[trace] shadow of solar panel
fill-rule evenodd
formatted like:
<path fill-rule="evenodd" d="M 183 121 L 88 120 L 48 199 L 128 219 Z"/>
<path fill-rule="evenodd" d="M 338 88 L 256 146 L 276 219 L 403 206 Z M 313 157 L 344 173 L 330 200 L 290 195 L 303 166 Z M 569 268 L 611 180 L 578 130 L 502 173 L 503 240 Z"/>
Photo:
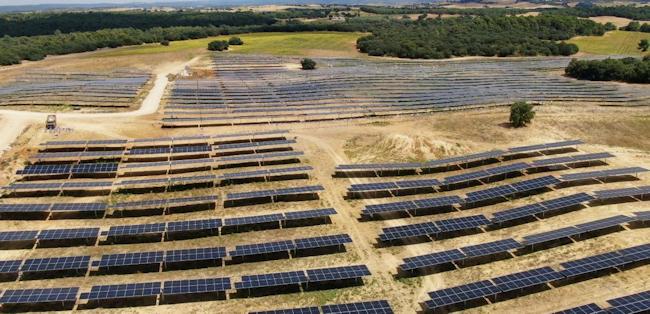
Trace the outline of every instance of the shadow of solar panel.
<path fill-rule="evenodd" d="M 50 208 L 50 204 L 0 204 L 0 213 L 18 213 L 39 212 L 48 212 Z"/>
<path fill-rule="evenodd" d="M 153 223 L 151 224 L 128 225 L 114 226 L 110 227 L 107 236 L 123 236 L 144 234 L 161 233 L 165 231 L 165 223 Z"/>
<path fill-rule="evenodd" d="M 446 251 L 438 252 L 429 254 L 406 258 L 402 261 L 405 263 L 399 266 L 401 270 L 405 271 L 409 271 L 424 268 L 437 266 L 445 264 L 464 259 L 467 256 L 458 249 L 454 249 Z"/>
<path fill-rule="evenodd" d="M 592 304 L 588 304 L 572 308 L 557 312 L 553 313 L 554 314 L 602 314 L 606 313 L 605 310 L 604 310 L 594 303 L 590 303 Z"/>
<path fill-rule="evenodd" d="M 571 277 L 591 273 L 616 267 L 626 263 L 624 256 L 617 252 L 607 252 L 609 253 L 600 254 L 559 264 L 565 269 L 560 272 L 567 277 Z"/>
<path fill-rule="evenodd" d="M 307 238 L 298 239 L 294 240 L 295 245 L 295 249 L 308 249 L 325 247 L 341 245 L 353 242 L 349 235 L 345 234 L 337 234 L 339 235 L 321 236 L 317 237 Z"/>
<path fill-rule="evenodd" d="M 78 287 L 70 287 L 66 288 L 57 288 L 35 289 L 6 290 L 0 299 L 0 303 L 5 304 L 32 304 L 39 303 L 62 302 L 76 301 L 77 296 L 79 289 Z"/>
<path fill-rule="evenodd" d="M 469 257 L 473 257 L 484 256 L 493 254 L 506 252 L 512 250 L 517 249 L 521 247 L 520 243 L 513 239 L 506 239 L 492 242 L 469 246 L 463 247 L 459 249 Z"/>
<path fill-rule="evenodd" d="M 273 253 L 279 252 L 283 252 L 295 249 L 294 242 L 290 240 L 281 241 L 257 244 L 243 245 L 239 245 L 235 246 L 235 250 L 229 252 L 230 257 L 237 257 L 255 255 Z"/>
<path fill-rule="evenodd" d="M 369 276 L 370 272 L 366 265 L 355 265 L 351 266 L 335 267 L 331 268 L 315 269 L 308 270 L 306 271 L 309 282 L 316 282 L 331 281 L 358 278 L 365 276 Z"/>
<path fill-rule="evenodd" d="M 393 310 L 387 300 L 379 300 L 377 301 L 369 301 L 354 303 L 327 305 L 322 306 L 321 308 L 324 314 L 348 314 L 357 313 L 380 314 L 392 314 Z"/>
<path fill-rule="evenodd" d="M 282 309 L 265 311 L 249 312 L 249 314 L 319 314 L 321 313 L 319 308 L 314 306 L 314 307 L 293 308 L 291 309 Z"/>
<path fill-rule="evenodd" d="M 163 295 L 195 294 L 215 292 L 223 292 L 231 288 L 230 278 L 207 278 L 205 279 L 193 279 L 181 280 L 165 281 L 163 284 Z"/>
<path fill-rule="evenodd" d="M 202 220 L 195 220 L 185 221 L 167 222 L 167 232 L 180 232 L 185 231 L 208 230 L 212 230 L 217 229 L 221 227 L 222 223 L 221 219 L 206 219 Z"/>
<path fill-rule="evenodd" d="M 166 251 L 164 261 L 165 263 L 182 262 L 196 261 L 213 260 L 217 260 L 225 258 L 227 256 L 225 247 L 210 247 L 206 248 L 196 248 L 192 249 L 172 250 Z"/>
<path fill-rule="evenodd" d="M 440 232 L 440 230 L 435 224 L 430 222 L 408 225 L 392 227 L 382 228 L 383 233 L 380 236 L 380 240 L 385 242 L 394 240 L 403 239 L 414 237 L 418 237 L 430 235 Z"/>
<path fill-rule="evenodd" d="M 100 228 L 76 228 L 74 229 L 57 229 L 41 230 L 37 238 L 40 240 L 54 240 L 77 239 L 90 239 L 98 237 L 99 232 Z"/>
<path fill-rule="evenodd" d="M 336 210 L 333 208 L 324 208 L 322 209 L 317 209 L 301 211 L 291 212 L 285 212 L 284 214 L 285 220 L 297 220 L 302 219 L 319 218 L 337 214 Z"/>
<path fill-rule="evenodd" d="M 484 280 L 454 287 L 439 290 L 430 292 L 428 294 L 431 299 L 424 304 L 428 309 L 433 310 L 439 309 L 444 307 L 478 299 L 485 297 L 494 295 L 500 292 L 498 288 L 488 280 Z"/>
<path fill-rule="evenodd" d="M 594 197 L 585 193 L 580 193 L 576 194 L 540 202 L 539 204 L 548 210 L 552 210 L 565 208 L 578 205 L 583 203 L 594 199 Z"/>
<path fill-rule="evenodd" d="M 102 255 L 101 259 L 99 262 L 99 267 L 129 266 L 132 265 L 144 265 L 162 263 L 164 256 L 164 251 L 154 251 L 152 252 L 138 252 L 130 253 L 114 254 Z"/>
<path fill-rule="evenodd" d="M 290 272 L 286 272 L 266 274 L 256 275 L 248 275 L 242 276 L 241 282 L 235 283 L 235 289 L 246 289 L 270 287 L 288 285 L 299 284 L 307 282 L 307 277 L 303 271 L 292 271 Z"/>
<path fill-rule="evenodd" d="M 494 278 L 492 280 L 501 292 L 506 292 L 535 286 L 547 283 L 564 278 L 564 277 L 561 273 L 556 271 L 549 267 L 543 267 L 539 268 Z"/>
<path fill-rule="evenodd" d="M 37 272 L 52 271 L 75 270 L 85 271 L 89 266 L 90 260 L 90 256 L 71 256 L 69 257 L 58 257 L 48 258 L 26 259 L 21 269 L 22 272 Z"/>
<path fill-rule="evenodd" d="M 489 225 L 490 221 L 483 215 L 473 215 L 475 216 L 470 216 L 436 221 L 434 222 L 439 232 L 449 232 L 467 230 Z"/>
<path fill-rule="evenodd" d="M 122 299 L 140 297 L 155 296 L 161 293 L 161 282 L 148 282 L 146 283 L 119 284 L 115 285 L 101 285 L 93 286 L 88 296 L 88 300 L 99 300 Z"/>

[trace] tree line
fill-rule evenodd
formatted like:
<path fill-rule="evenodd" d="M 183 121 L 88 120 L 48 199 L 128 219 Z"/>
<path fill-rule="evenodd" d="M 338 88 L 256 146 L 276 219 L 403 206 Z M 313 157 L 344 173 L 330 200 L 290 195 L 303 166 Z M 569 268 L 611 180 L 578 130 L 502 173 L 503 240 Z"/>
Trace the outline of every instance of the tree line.
<path fill-rule="evenodd" d="M 609 29 L 602 25 L 589 20 L 566 16 L 541 15 L 532 17 L 494 16 L 472 17 L 468 16 L 451 19 L 444 19 L 439 18 L 414 21 L 405 20 L 395 21 L 372 30 L 372 34 L 358 39 L 357 46 L 362 52 L 375 56 L 388 56 L 404 58 L 414 58 L 435 59 L 468 56 L 502 56 L 569 55 L 577 53 L 578 49 L 577 45 L 561 42 L 577 35 L 602 35 Z"/>
<path fill-rule="evenodd" d="M 646 84 L 650 83 L 650 56 L 647 56 L 642 59 L 629 57 L 630 58 L 616 59 L 594 60 L 579 60 L 573 59 L 565 69 L 565 75 L 582 80 L 607 81 L 619 81 L 631 83 L 642 83 Z"/>

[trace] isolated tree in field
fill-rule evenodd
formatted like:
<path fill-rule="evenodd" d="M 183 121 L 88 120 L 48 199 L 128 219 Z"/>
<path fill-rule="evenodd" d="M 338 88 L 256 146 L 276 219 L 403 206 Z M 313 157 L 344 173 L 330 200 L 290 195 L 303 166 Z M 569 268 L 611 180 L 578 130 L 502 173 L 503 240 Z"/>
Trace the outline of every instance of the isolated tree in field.
<path fill-rule="evenodd" d="M 170 44 L 169 40 L 163 40 L 159 43 L 163 46 L 169 46 Z"/>
<path fill-rule="evenodd" d="M 213 41 L 208 44 L 208 50 L 215 51 L 220 51 L 227 50 L 229 45 L 227 41 L 223 40 L 225 41 Z"/>
<path fill-rule="evenodd" d="M 238 37 L 232 37 L 228 40 L 228 44 L 231 45 L 242 45 L 245 43 Z"/>
<path fill-rule="evenodd" d="M 644 52 L 645 52 L 650 48 L 650 44 L 648 40 L 649 39 L 642 39 L 638 44 L 638 49 Z"/>
<path fill-rule="evenodd" d="M 535 113 L 533 110 L 533 105 L 525 102 L 517 102 L 511 105 L 510 120 L 511 125 L 516 128 L 522 127 L 531 122 L 535 115 Z"/>
<path fill-rule="evenodd" d="M 316 63 L 314 60 L 307 58 L 305 58 L 301 60 L 301 65 L 303 70 L 312 70 L 316 68 Z"/>

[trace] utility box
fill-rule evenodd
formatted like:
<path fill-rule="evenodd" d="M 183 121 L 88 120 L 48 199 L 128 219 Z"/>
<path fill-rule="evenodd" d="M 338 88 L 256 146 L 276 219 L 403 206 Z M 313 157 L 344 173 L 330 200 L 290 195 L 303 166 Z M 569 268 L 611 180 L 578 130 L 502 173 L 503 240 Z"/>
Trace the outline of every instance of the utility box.
<path fill-rule="evenodd" d="M 48 115 L 46 121 L 46 129 L 51 130 L 56 129 L 57 125 L 56 119 L 56 115 Z"/>

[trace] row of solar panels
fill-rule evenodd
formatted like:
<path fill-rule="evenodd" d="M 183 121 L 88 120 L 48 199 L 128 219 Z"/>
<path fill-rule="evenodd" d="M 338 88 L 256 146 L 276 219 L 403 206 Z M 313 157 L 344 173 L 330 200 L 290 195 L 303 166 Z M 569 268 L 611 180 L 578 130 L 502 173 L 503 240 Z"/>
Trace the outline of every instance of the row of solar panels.
<path fill-rule="evenodd" d="M 459 286 L 433 291 L 428 293 L 430 300 L 425 302 L 426 308 L 433 311 L 447 308 L 457 305 L 461 305 L 471 301 L 483 300 L 492 297 L 493 303 L 501 299 L 493 298 L 501 294 L 514 292 L 525 293 L 529 289 L 559 282 L 565 280 L 579 279 L 579 276 L 591 274 L 595 275 L 604 270 L 614 270 L 646 261 L 650 259 L 650 244 L 642 245 L 619 250 L 561 263 L 560 264 L 562 270 L 557 271 L 548 266 L 506 275 Z"/>
<path fill-rule="evenodd" d="M 550 159 L 536 161 L 529 163 L 520 162 L 508 165 L 499 166 L 471 172 L 446 177 L 442 180 L 434 179 L 407 180 L 388 182 L 353 184 L 348 188 L 348 194 L 355 193 L 386 191 L 394 191 L 398 192 L 401 190 L 432 187 L 446 187 L 451 188 L 452 185 L 458 185 L 484 179 L 516 173 L 521 173 L 543 167 L 566 165 L 582 162 L 598 160 L 615 157 L 608 153 L 596 153 L 583 155 L 552 158 L 553 163 L 549 163 Z M 632 167 L 613 170 L 588 172 L 579 174 L 568 174 L 561 177 L 562 181 L 573 181 L 583 179 L 596 178 L 634 173 L 638 173 L 647 171 L 647 169 L 639 167 Z"/>
<path fill-rule="evenodd" d="M 285 134 L 289 132 L 288 130 L 272 130 L 268 131 L 259 131 L 211 135 L 199 135 L 172 137 L 150 138 L 124 139 L 98 140 L 82 140 L 60 141 L 50 141 L 40 144 L 46 148 L 73 146 L 74 147 L 80 146 L 91 147 L 103 147 L 117 145 L 125 145 L 119 147 L 125 147 L 126 145 L 141 146 L 150 145 L 153 143 L 157 143 L 160 145 L 169 145 L 176 142 L 195 141 L 199 141 L 212 142 L 227 138 L 247 137 L 263 135 L 268 135 Z"/>
<path fill-rule="evenodd" d="M 353 303 L 330 305 L 324 305 L 319 307 L 315 306 L 297 308 L 272 310 L 268 311 L 263 311 L 249 312 L 249 314 L 351 314 L 355 313 L 362 314 L 392 314 L 393 310 L 387 300 L 378 300 L 376 301 L 368 301 Z"/>
<path fill-rule="evenodd" d="M 554 313 L 555 314 L 604 314 L 609 313 L 622 314 L 645 313 L 650 312 L 650 290 L 607 300 L 608 306 L 603 308 L 594 303 L 587 304 Z"/>
<path fill-rule="evenodd" d="M 335 170 L 344 172 L 362 170 L 378 170 L 415 169 L 438 167 L 455 164 L 460 164 L 509 156 L 524 153 L 539 152 L 564 148 L 572 147 L 585 143 L 580 140 L 569 140 L 559 142 L 540 144 L 527 146 L 515 147 L 504 150 L 496 150 L 468 155 L 447 158 L 443 159 L 433 160 L 422 163 L 417 162 L 409 163 L 392 163 L 370 164 L 360 164 L 338 165 Z"/>
<path fill-rule="evenodd" d="M 596 191 L 593 196 L 586 193 L 579 193 L 539 202 L 497 212 L 493 214 L 493 218 L 489 219 L 483 215 L 478 215 L 407 225 L 383 228 L 379 238 L 383 242 L 388 242 L 410 238 L 451 233 L 452 232 L 468 231 L 483 227 L 497 227 L 507 224 L 516 222 L 518 220 L 542 216 L 565 209 L 581 205 L 587 202 L 594 201 L 605 201 L 618 198 L 635 197 L 650 195 L 650 186 L 642 187 Z"/>
<path fill-rule="evenodd" d="M 635 212 L 634 216 L 618 215 L 602 219 L 563 228 L 522 237 L 522 241 L 518 241 L 514 239 L 507 239 L 474 245 L 412 257 L 405 258 L 403 264 L 398 267 L 403 271 L 411 271 L 446 265 L 450 263 L 462 263 L 467 260 L 528 248 L 563 239 L 575 237 L 578 238 L 585 234 L 621 226 L 629 223 L 636 222 L 646 223 L 650 221 L 650 211 L 643 212 Z"/>
<path fill-rule="evenodd" d="M 109 243 L 120 242 L 120 238 L 127 238 L 127 241 L 133 241 L 138 237 L 152 237 L 159 241 L 165 236 L 169 237 L 176 234 L 198 237 L 208 236 L 204 232 L 209 232 L 209 235 L 218 235 L 225 228 L 236 231 L 244 227 L 265 224 L 277 224 L 312 219 L 326 218 L 337 213 L 333 208 L 307 210 L 263 215 L 219 219 L 205 219 L 144 224 L 111 226 L 107 231 L 103 231 L 98 227 L 54 229 L 14 231 L 0 231 L 0 244 L 5 244 L 4 249 L 8 248 L 10 243 L 25 242 L 31 246 L 38 241 L 39 245 L 52 240 L 57 245 L 61 241 L 69 241 L 80 240 L 92 246 L 100 236 L 109 238 Z"/>
<path fill-rule="evenodd" d="M 176 269 L 177 266 L 188 263 L 208 263 L 212 266 L 220 266 L 225 258 L 238 259 L 268 254 L 287 252 L 301 252 L 332 247 L 339 247 L 352 242 L 351 238 L 346 234 L 332 235 L 244 245 L 238 245 L 233 249 L 227 252 L 226 247 L 207 247 L 188 249 L 112 254 L 104 254 L 98 259 L 94 260 L 89 256 L 76 256 L 36 258 L 21 260 L 0 260 L 0 276 L 14 280 L 20 275 L 27 276 L 58 272 L 74 273 L 74 276 L 85 276 L 89 269 L 93 269 L 98 273 L 126 273 L 128 268 L 133 272 L 138 272 L 146 269 L 161 270 Z M 197 266 L 196 268 L 207 267 L 205 266 Z"/>
<path fill-rule="evenodd" d="M 4 291 L 0 297 L 0 302 L 3 306 L 20 304 L 31 305 L 54 303 L 66 303 L 70 306 L 76 304 L 78 300 L 86 300 L 90 302 L 113 301 L 126 301 L 141 298 L 161 297 L 164 301 L 166 297 L 177 295 L 184 295 L 188 296 L 200 294 L 217 293 L 224 293 L 232 289 L 231 278 L 201 278 L 158 282 L 134 283 L 110 285 L 93 285 L 88 292 L 80 293 L 80 287 L 33 289 L 9 289 Z M 370 272 L 365 265 L 348 266 L 327 268 L 258 275 L 245 275 L 241 277 L 241 281 L 234 284 L 236 290 L 279 287 L 284 286 L 333 282 L 341 280 L 360 279 L 365 276 L 369 276 Z"/>

